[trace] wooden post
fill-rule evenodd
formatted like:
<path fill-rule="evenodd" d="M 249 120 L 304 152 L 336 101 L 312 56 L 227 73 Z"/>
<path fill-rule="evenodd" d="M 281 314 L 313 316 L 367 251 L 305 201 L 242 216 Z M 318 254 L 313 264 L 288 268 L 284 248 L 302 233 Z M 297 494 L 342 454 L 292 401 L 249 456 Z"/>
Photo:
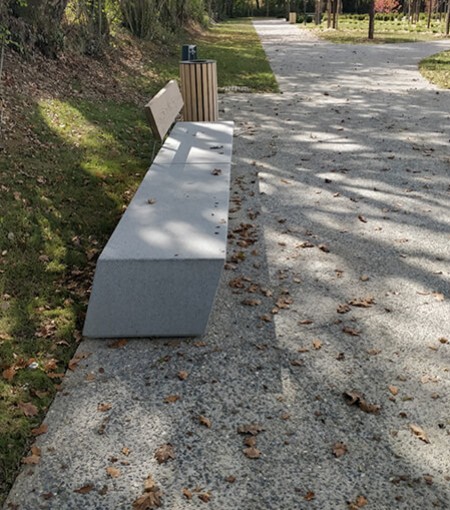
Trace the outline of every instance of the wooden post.
<path fill-rule="evenodd" d="M 218 98 L 216 61 L 210 60 L 195 60 L 193 61 L 184 61 L 180 63 L 180 69 L 181 91 L 184 101 L 183 116 L 183 120 L 188 121 L 218 121 Z"/>

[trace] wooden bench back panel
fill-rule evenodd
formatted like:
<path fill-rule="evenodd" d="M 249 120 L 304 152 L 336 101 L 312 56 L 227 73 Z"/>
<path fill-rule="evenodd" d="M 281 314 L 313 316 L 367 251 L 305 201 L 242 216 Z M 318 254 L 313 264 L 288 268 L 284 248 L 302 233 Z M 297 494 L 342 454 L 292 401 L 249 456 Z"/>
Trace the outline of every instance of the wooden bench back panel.
<path fill-rule="evenodd" d="M 146 104 L 145 109 L 154 137 L 162 141 L 179 114 L 184 105 L 182 96 L 177 83 L 175 80 L 171 80 Z"/>

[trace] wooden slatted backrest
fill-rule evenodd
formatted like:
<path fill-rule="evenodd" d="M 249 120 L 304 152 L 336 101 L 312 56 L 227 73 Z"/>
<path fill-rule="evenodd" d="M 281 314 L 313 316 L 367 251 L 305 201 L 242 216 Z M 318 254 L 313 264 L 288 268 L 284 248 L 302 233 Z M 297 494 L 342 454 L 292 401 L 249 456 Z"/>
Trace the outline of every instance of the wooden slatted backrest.
<path fill-rule="evenodd" d="M 182 96 L 177 83 L 175 80 L 171 80 L 150 100 L 145 107 L 146 114 L 150 124 L 152 132 L 155 138 L 162 141 L 175 121 L 184 105 Z"/>

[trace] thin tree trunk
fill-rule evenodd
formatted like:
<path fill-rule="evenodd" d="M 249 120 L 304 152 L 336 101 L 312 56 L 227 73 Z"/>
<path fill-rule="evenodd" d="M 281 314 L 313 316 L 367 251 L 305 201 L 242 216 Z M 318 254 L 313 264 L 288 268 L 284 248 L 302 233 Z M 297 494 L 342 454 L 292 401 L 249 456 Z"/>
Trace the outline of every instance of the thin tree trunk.
<path fill-rule="evenodd" d="M 427 27 L 429 29 L 430 29 L 431 23 L 432 10 L 433 4 L 433 0 L 429 0 L 428 10 Z"/>
<path fill-rule="evenodd" d="M 369 22 L 368 39 L 373 40 L 374 38 L 374 21 L 375 15 L 374 0 L 371 0 L 369 6 Z"/>
<path fill-rule="evenodd" d="M 332 0 L 327 0 L 327 28 L 329 29 L 331 26 L 331 4 Z"/>
<path fill-rule="evenodd" d="M 447 8 L 445 24 L 445 35 L 448 36 L 449 36 L 450 30 L 450 0 L 448 0 L 447 3 Z"/>

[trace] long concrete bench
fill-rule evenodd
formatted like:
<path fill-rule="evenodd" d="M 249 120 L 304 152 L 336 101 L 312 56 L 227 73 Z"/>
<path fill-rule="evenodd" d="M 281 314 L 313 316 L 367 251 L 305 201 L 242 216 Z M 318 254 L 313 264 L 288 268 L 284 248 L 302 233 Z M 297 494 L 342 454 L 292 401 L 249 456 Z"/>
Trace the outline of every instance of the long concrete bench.
<path fill-rule="evenodd" d="M 98 260 L 83 333 L 89 338 L 201 336 L 205 331 L 226 257 L 228 210 L 233 133 L 233 122 L 177 122 L 164 142 L 145 177 Z M 162 139 L 181 109 L 182 101 L 176 82 L 170 82 L 146 107 L 155 136 Z"/>

